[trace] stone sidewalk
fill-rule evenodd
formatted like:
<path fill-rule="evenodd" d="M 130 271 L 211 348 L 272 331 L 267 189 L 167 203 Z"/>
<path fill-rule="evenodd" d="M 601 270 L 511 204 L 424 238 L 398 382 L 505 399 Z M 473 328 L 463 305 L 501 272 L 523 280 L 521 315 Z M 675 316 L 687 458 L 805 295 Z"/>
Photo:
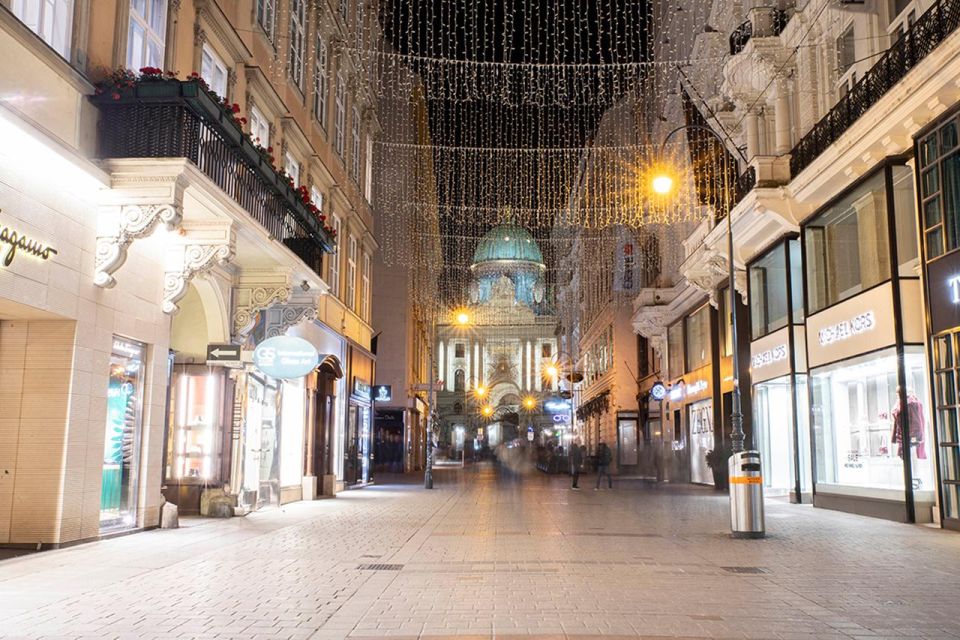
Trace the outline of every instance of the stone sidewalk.
<path fill-rule="evenodd" d="M 149 532 L 0 562 L 0 638 L 181 638 L 320 639 L 526 636 L 540 639 L 624 636 L 658 638 L 960 638 L 960 535 L 931 528 L 898 524 L 768 500 L 767 540 L 736 541 L 727 537 L 727 499 L 699 487 L 657 487 L 625 480 L 613 490 L 570 492 L 566 478 L 540 475 L 498 476 L 490 465 L 438 471 L 436 490 L 427 493 L 417 484 L 382 485 L 342 494 L 335 500 L 300 503 L 227 521 L 207 520 L 179 530 Z"/>

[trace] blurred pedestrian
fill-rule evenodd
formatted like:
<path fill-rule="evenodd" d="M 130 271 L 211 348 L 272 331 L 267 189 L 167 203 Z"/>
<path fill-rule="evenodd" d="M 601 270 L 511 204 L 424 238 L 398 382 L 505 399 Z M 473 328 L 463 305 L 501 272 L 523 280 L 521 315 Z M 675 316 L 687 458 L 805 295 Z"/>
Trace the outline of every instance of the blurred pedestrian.
<path fill-rule="evenodd" d="M 610 466 L 612 462 L 612 453 L 606 443 L 602 441 L 598 445 L 597 459 L 598 469 L 595 490 L 599 490 L 602 478 L 606 475 L 608 483 L 608 488 L 612 489 L 612 477 L 610 473 Z"/>
<path fill-rule="evenodd" d="M 578 485 L 581 468 L 583 461 L 583 451 L 579 444 L 575 442 L 570 445 L 569 457 L 570 463 L 570 470 L 572 477 L 572 489 L 577 490 L 581 489 Z"/>

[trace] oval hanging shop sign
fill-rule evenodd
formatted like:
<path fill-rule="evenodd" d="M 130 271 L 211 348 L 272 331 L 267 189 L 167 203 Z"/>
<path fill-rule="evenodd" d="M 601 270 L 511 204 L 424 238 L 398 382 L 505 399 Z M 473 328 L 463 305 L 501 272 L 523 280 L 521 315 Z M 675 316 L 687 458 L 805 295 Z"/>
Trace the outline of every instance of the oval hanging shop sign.
<path fill-rule="evenodd" d="M 309 342 L 301 338 L 288 336 L 277 336 L 264 341 L 255 348 L 253 356 L 254 365 L 262 372 L 271 377 L 281 379 L 290 379 L 302 377 L 313 370 L 319 362 L 319 355 L 317 349 Z"/>

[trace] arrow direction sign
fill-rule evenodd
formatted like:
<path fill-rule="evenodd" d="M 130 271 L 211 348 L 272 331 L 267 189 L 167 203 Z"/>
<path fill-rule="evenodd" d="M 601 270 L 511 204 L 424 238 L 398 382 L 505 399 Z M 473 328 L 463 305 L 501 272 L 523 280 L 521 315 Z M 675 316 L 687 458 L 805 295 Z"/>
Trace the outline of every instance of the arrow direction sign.
<path fill-rule="evenodd" d="M 241 356 L 241 348 L 239 345 L 225 344 L 208 344 L 206 359 L 208 365 L 242 367 Z"/>

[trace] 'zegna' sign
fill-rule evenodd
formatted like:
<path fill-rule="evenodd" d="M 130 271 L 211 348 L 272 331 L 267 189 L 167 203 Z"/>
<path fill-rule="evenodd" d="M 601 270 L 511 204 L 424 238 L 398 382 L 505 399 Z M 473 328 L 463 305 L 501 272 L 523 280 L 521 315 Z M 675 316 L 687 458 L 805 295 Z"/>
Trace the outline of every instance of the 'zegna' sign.
<path fill-rule="evenodd" d="M 6 268 L 11 265 L 19 250 L 42 260 L 47 260 L 53 255 L 57 255 L 58 251 L 26 236 L 7 226 L 0 226 L 0 251 L 3 255 L 3 264 Z"/>

